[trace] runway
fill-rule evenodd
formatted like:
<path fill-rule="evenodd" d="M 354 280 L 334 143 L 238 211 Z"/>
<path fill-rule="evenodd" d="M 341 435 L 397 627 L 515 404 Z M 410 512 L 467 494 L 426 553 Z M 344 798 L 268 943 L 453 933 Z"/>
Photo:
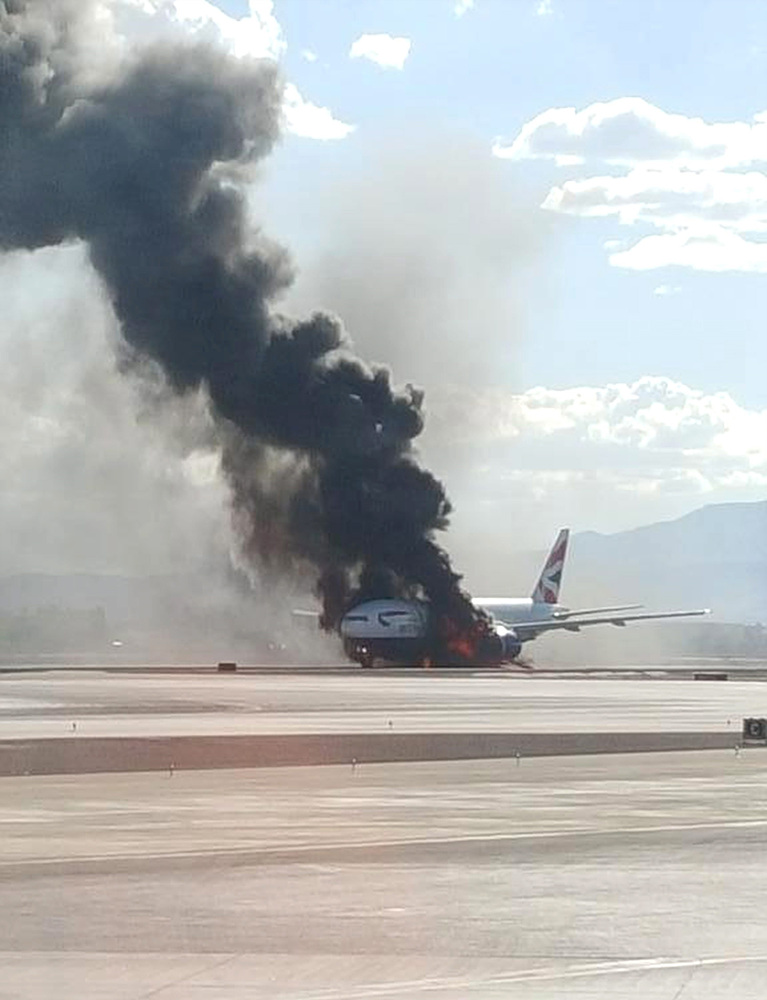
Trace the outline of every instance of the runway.
<path fill-rule="evenodd" d="M 0 1000 L 253 1000 L 474 1000 L 632 997 L 643 1000 L 762 1000 L 767 969 L 764 845 L 767 841 L 767 749 L 735 750 L 742 716 L 766 714 L 764 686 L 757 682 L 700 683 L 674 680 L 553 679 L 508 675 L 319 675 L 113 674 L 80 671 L 4 675 L 0 680 L 0 736 L 15 753 L 33 745 L 72 749 L 130 746 L 196 746 L 198 757 L 153 771 L 130 759 L 115 772 L 0 777 Z M 694 752 L 529 756 L 466 760 L 410 760 L 436 741 L 456 752 L 467 739 L 503 747 L 520 733 L 553 752 L 622 740 L 712 740 L 723 749 Z M 291 746 L 347 740 L 362 748 L 342 765 L 221 769 L 205 758 L 260 739 Z M 400 763 L 368 763 L 363 752 L 378 742 L 409 748 Z"/>
<path fill-rule="evenodd" d="M 4 919 L 0 925 L 1 996 L 15 1000 L 60 997 L 183 1000 L 265 998 L 304 1000 L 564 998 L 762 999 L 767 965 L 767 923 L 764 919 L 767 754 L 721 752 L 480 762 L 217 772 L 4 779 L 0 822 L 4 846 L 0 885 Z"/>
<path fill-rule="evenodd" d="M 89 671 L 46 672 L 0 676 L 0 737 L 11 740 L 70 736 L 74 722 L 78 736 L 103 737 L 317 733 L 436 732 L 484 732 L 727 731 L 739 727 L 742 716 L 767 714 L 767 686 L 759 682 L 735 680 L 719 683 L 672 680 L 597 678 L 543 678 L 519 673 L 431 674 L 424 672 L 403 676 L 361 671 L 343 676 L 334 675 L 153 673 L 112 674 Z"/>

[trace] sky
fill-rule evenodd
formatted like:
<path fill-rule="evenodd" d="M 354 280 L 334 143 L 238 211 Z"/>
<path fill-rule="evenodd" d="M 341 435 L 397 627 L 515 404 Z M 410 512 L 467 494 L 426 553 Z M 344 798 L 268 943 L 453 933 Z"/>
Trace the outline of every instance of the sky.
<path fill-rule="evenodd" d="M 196 37 L 227 47 L 236 56 L 277 59 L 284 75 L 284 138 L 248 185 L 253 224 L 290 249 L 298 276 L 280 307 L 292 313 L 324 307 L 339 312 L 363 357 L 392 365 L 395 379 L 425 387 L 428 416 L 422 456 L 446 482 L 456 507 L 449 546 L 480 585 L 483 563 L 502 550 L 542 548 L 560 525 L 609 532 L 682 514 L 706 503 L 763 499 L 767 489 L 767 8 L 761 1 L 540 0 L 209 0 L 115 0 L 104 5 L 127 46 L 165 37 Z M 185 528 L 217 536 L 225 502 L 207 456 L 187 453 L 146 419 L 146 405 L 114 370 L 112 319 L 80 249 L 70 247 L 0 259 L 6 362 L 0 376 L 0 435 L 13 485 L 1 502 L 7 537 L 0 554 L 7 569 L 166 569 L 186 559 Z M 45 500 L 63 467 L 66 487 L 53 517 Z M 28 393 L 32 370 L 44 372 L 44 388 Z M 162 546 L 144 510 L 149 507 L 161 524 Z"/>

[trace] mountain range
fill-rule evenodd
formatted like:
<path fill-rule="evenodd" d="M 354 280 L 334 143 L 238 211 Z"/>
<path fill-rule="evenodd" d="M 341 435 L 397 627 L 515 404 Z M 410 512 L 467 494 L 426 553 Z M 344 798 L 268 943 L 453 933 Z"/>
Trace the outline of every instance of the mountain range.
<path fill-rule="evenodd" d="M 565 569 L 566 602 L 636 602 L 659 608 L 680 608 L 709 607 L 715 620 L 738 622 L 767 622 L 767 501 L 708 505 L 679 518 L 609 535 L 586 531 L 573 536 L 569 564 Z"/>

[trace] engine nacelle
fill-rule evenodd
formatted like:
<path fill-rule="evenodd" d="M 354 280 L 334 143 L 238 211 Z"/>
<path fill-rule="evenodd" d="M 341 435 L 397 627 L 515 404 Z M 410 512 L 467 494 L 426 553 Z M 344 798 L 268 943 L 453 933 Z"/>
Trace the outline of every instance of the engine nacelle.
<path fill-rule="evenodd" d="M 519 639 L 517 634 L 514 630 L 500 627 L 496 629 L 496 633 L 501 643 L 503 662 L 513 662 L 520 654 L 522 650 L 522 643 Z"/>
<path fill-rule="evenodd" d="M 522 643 L 514 630 L 501 625 L 495 625 L 491 631 L 482 638 L 476 650 L 478 662 L 490 665 L 497 665 L 512 662 L 518 657 L 522 649 Z"/>

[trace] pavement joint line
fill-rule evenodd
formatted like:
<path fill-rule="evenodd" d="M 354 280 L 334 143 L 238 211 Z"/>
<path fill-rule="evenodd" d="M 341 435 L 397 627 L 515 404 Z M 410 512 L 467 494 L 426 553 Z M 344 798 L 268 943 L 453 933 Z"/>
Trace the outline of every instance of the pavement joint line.
<path fill-rule="evenodd" d="M 421 992 L 430 992 L 438 990 L 499 986 L 516 983 L 552 981 L 678 969 L 689 969 L 694 973 L 695 969 L 733 964 L 743 964 L 767 962 L 767 955 L 751 956 L 729 956 L 685 959 L 660 956 L 656 958 L 622 959 L 595 964 L 591 963 L 567 966 L 563 969 L 543 968 L 534 968 L 510 973 L 476 977 L 445 977 L 374 984 L 343 990 L 343 1000 L 363 1000 L 400 993 L 402 989 Z M 330 989 L 296 994 L 292 1000 L 335 1000 L 342 995 L 338 990 Z"/>
<path fill-rule="evenodd" d="M 424 838 L 404 838 L 385 840 L 292 845 L 280 847 L 260 847 L 256 845 L 167 852 L 73 856 L 61 856 L 50 858 L 30 858 L 6 861 L 0 861 L 0 872 L 49 867 L 60 865 L 74 868 L 94 864 L 187 860 L 201 858 L 250 857 L 285 857 L 323 852 L 352 851 L 406 847 L 494 843 L 543 839 L 564 839 L 570 837 L 613 836 L 721 829 L 743 829 L 767 827 L 767 819 L 756 820 L 729 820 L 644 826 L 577 828 L 562 830 L 505 832 Z"/>
<path fill-rule="evenodd" d="M 207 962 L 204 968 L 185 973 L 172 981 L 165 983 L 153 988 L 137 997 L 136 1000 L 149 1000 L 153 997 L 157 997 L 167 989 L 173 989 L 178 986 L 191 981 L 200 976 L 221 968 L 229 964 L 236 959 L 240 957 L 238 954 L 231 954 L 211 962 Z"/>

